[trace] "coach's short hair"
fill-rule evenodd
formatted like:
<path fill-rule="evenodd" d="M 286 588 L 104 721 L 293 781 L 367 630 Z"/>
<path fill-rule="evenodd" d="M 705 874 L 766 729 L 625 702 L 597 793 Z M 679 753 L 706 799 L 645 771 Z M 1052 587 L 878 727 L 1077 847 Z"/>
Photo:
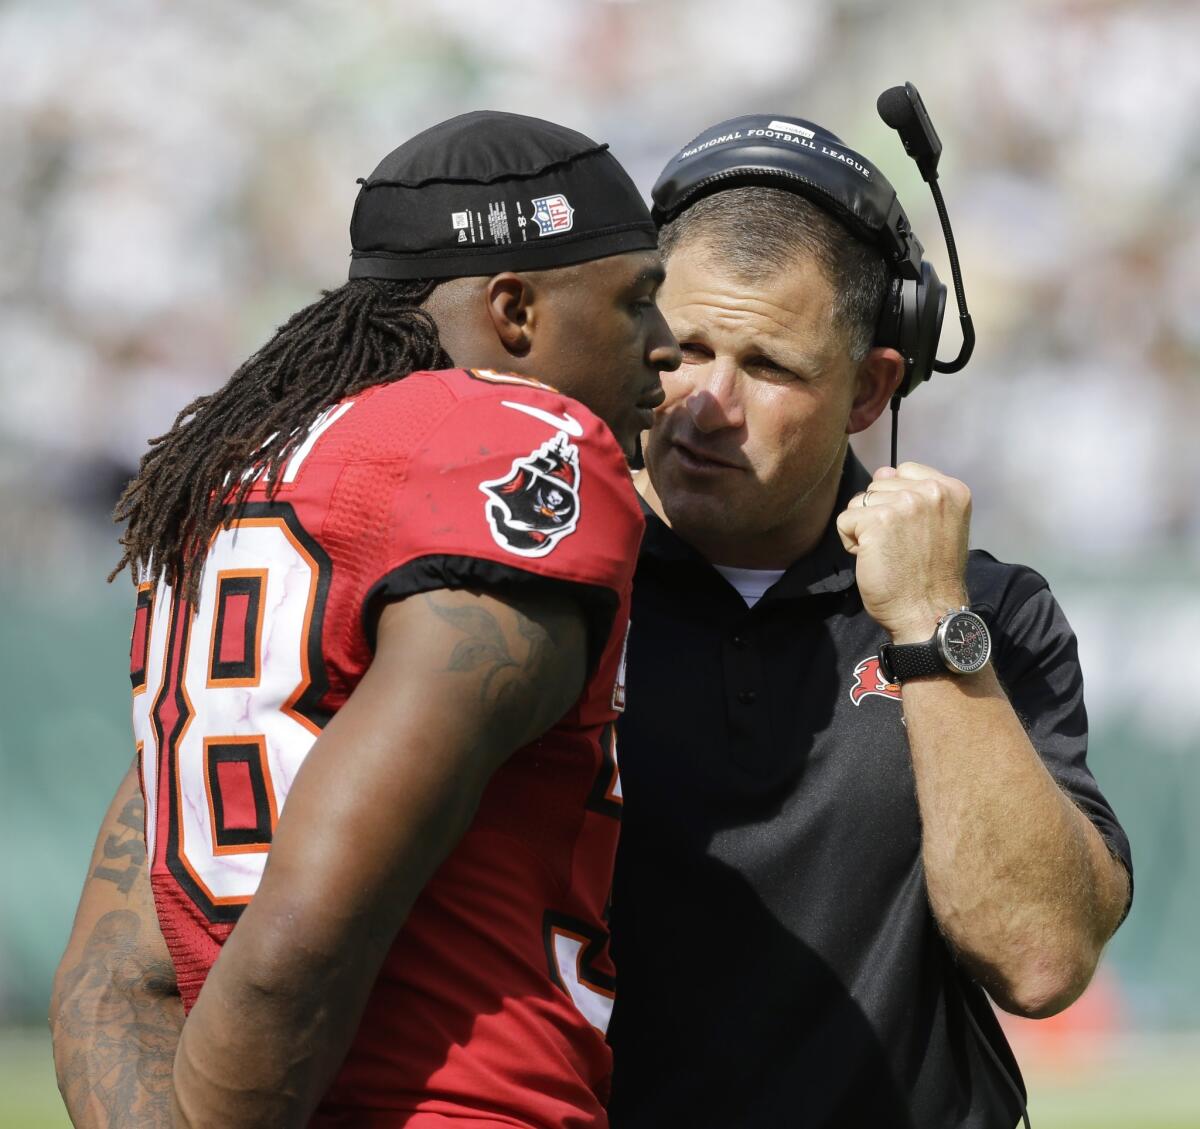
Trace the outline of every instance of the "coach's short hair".
<path fill-rule="evenodd" d="M 881 253 L 850 233 L 834 217 L 805 198 L 779 188 L 748 186 L 723 190 L 701 198 L 659 231 L 659 248 L 665 261 L 682 245 L 694 240 L 702 241 L 740 280 L 753 283 L 786 269 L 800 253 L 814 256 L 834 291 L 833 320 L 846 335 L 850 357 L 857 364 L 870 349 L 888 284 L 888 272 Z"/>

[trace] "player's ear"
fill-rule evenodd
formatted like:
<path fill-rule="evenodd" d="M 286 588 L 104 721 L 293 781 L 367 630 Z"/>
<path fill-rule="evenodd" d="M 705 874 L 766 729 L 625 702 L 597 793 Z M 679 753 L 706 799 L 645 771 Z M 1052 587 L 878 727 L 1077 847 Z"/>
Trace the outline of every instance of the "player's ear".
<path fill-rule="evenodd" d="M 528 277 L 510 272 L 503 272 L 492 277 L 487 281 L 485 295 L 487 311 L 496 337 L 510 355 L 525 356 L 531 348 L 534 322 L 534 289 Z"/>
<path fill-rule="evenodd" d="M 903 378 L 905 365 L 902 355 L 891 347 L 872 347 L 858 365 L 855 377 L 855 395 L 847 425 L 847 434 L 855 434 L 866 429 L 881 415 Z"/>

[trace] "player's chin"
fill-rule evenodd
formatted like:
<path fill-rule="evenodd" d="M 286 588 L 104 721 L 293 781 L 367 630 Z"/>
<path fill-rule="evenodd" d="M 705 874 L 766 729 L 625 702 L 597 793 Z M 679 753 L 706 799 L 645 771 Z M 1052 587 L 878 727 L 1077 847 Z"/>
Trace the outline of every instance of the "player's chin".
<path fill-rule="evenodd" d="M 638 406 L 633 409 L 630 426 L 631 436 L 631 442 L 640 450 L 644 438 L 648 438 L 648 434 L 651 430 L 655 421 L 655 410 L 648 407 Z"/>
<path fill-rule="evenodd" d="M 643 434 L 651 424 L 645 417 L 649 416 L 652 420 L 652 414 L 639 409 L 634 409 L 628 413 L 611 429 L 616 440 L 627 460 L 636 465 L 640 462 L 641 447 Z"/>
<path fill-rule="evenodd" d="M 627 462 L 635 469 L 641 465 L 641 449 L 640 432 L 627 433 L 616 433 L 617 440 Z"/>

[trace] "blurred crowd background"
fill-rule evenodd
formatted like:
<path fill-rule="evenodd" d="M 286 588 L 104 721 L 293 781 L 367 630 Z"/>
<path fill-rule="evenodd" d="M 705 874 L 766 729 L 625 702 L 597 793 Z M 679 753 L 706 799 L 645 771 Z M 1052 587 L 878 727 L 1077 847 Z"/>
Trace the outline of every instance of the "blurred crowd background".
<path fill-rule="evenodd" d="M 901 412 L 901 456 L 934 464 L 970 483 L 975 495 L 974 544 L 1045 573 L 1079 633 L 1093 732 L 1092 765 L 1133 839 L 1138 897 L 1088 996 L 1048 1025 L 1012 1024 L 1023 1061 L 1052 1098 L 1073 1073 L 1109 1064 L 1141 1056 L 1151 1074 L 1196 1051 L 1200 1019 L 1200 824 L 1200 697 L 1196 643 L 1200 636 L 1200 299 L 1200 4 L 1149 0 L 975 0 L 971 3 L 800 0 L 361 0 L 215 0 L 183 6 L 159 0 L 8 0 L 0 5 L 0 859 L 0 1029 L 39 1025 L 101 812 L 132 754 L 127 701 L 129 581 L 104 582 L 118 554 L 109 512 L 145 446 L 193 396 L 213 389 L 292 311 L 345 279 L 355 182 L 407 136 L 451 114 L 485 106 L 550 117 L 609 142 L 646 193 L 670 153 L 715 120 L 756 110 L 819 121 L 873 160 L 891 178 L 944 281 L 950 274 L 930 194 L 873 107 L 882 89 L 907 79 L 918 85 L 945 146 L 940 169 L 980 343 L 965 373 L 934 378 Z M 884 424 L 856 444 L 871 466 L 887 460 Z M 1144 1103 L 1187 1090 L 1182 1072 L 1175 1087 L 1148 1084 Z M 958 351 L 957 320 L 949 308 L 942 357 Z M 0 1051 L 15 1063 L 30 1045 L 11 1035 Z"/>

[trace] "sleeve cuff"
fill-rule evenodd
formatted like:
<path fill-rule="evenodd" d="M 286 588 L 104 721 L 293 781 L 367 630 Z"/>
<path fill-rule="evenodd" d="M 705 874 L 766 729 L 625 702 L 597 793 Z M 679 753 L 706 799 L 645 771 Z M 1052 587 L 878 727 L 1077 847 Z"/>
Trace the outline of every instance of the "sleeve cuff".
<path fill-rule="evenodd" d="M 562 579 L 481 558 L 455 555 L 430 555 L 417 558 L 388 572 L 369 589 L 362 606 L 363 632 L 373 655 L 376 647 L 378 618 L 383 605 L 412 595 L 439 589 L 479 589 L 487 591 L 520 590 L 531 586 L 559 593 L 577 602 L 584 613 L 588 636 L 587 677 L 592 677 L 604 652 L 620 602 L 617 592 L 604 586 Z"/>

